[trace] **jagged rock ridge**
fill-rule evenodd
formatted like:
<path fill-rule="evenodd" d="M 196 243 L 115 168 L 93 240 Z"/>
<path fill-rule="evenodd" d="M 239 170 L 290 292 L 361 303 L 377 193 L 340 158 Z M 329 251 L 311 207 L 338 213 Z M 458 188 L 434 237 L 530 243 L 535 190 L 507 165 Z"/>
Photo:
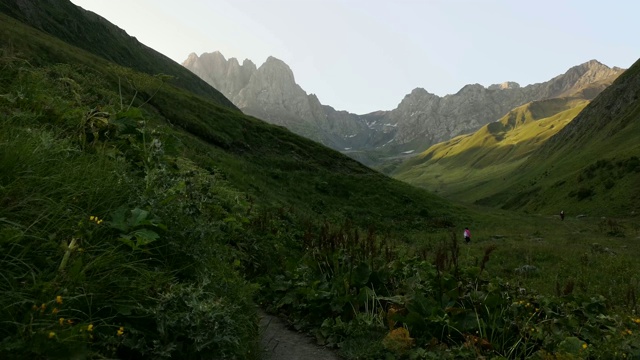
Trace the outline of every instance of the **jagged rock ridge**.
<path fill-rule="evenodd" d="M 408 147 L 424 147 L 447 140 L 458 135 L 471 132 L 490 122 L 497 120 L 510 110 L 527 102 L 576 94 L 592 85 L 597 86 L 604 85 L 597 91 L 582 91 L 581 96 L 589 101 L 624 71 L 618 68 L 610 68 L 593 60 L 571 68 L 565 73 L 545 82 L 521 87 L 516 83 L 506 83 L 484 87 L 478 84 L 466 85 L 458 93 L 441 97 L 428 93 L 425 89 L 418 88 L 404 98 L 398 107 L 387 114 L 387 122 L 397 124 L 397 128 L 393 145 L 400 150 L 404 150 Z"/>
<path fill-rule="evenodd" d="M 483 126 L 498 119 L 515 107 L 533 101 L 571 95 L 591 100 L 624 71 L 618 67 L 611 68 L 594 60 L 571 68 L 565 73 L 546 82 L 522 86 L 514 82 L 505 82 L 485 87 L 479 84 L 466 85 L 457 93 L 440 97 L 418 87 L 404 97 L 396 109 L 361 115 L 336 110 L 320 103 L 314 94 L 309 95 L 297 84 L 292 71 L 283 61 L 270 57 L 258 68 L 249 60 L 244 60 L 241 66 L 235 57 L 228 60 L 219 52 L 197 55 L 192 53 L 183 65 L 223 93 L 237 106 L 246 113 L 272 123 L 284 126 L 297 133 L 349 154 L 371 165 L 366 157 L 362 157 L 362 151 L 375 151 L 393 155 L 409 151 L 421 151 L 436 143 L 444 141 L 461 134 L 473 132 Z"/>
<path fill-rule="evenodd" d="M 275 124 L 284 126 L 297 133 L 320 142 L 335 149 L 344 150 L 355 145 L 363 146 L 368 129 L 364 119 L 344 111 L 336 111 L 333 107 L 322 105 L 315 94 L 307 94 L 295 81 L 294 74 L 287 64 L 271 56 L 258 68 L 249 60 L 244 60 L 241 66 L 235 57 L 228 60 L 219 52 L 201 54 L 200 58 L 193 52 L 183 64 L 185 66 L 224 94 L 245 113 Z"/>

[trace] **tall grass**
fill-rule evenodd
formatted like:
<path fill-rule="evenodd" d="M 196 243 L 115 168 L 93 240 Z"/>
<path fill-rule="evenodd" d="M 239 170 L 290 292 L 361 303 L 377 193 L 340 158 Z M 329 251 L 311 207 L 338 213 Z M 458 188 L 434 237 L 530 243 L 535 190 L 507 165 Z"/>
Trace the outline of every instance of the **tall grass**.
<path fill-rule="evenodd" d="M 258 356 L 256 314 L 252 300 L 254 288 L 244 280 L 229 259 L 240 257 L 227 245 L 225 220 L 247 211 L 235 201 L 236 193 L 190 162 L 163 154 L 160 136 L 139 119 L 147 115 L 139 111 L 119 114 L 114 92 L 102 91 L 93 73 L 62 66 L 42 68 L 10 64 L 5 70 L 13 71 L 15 76 L 2 79 L 8 92 L 1 98 L 3 113 L 0 123 L 0 283 L 0 338 L 0 352 L 3 358 L 105 357 L 116 358 L 163 358 L 181 356 L 197 358 L 213 353 L 215 358 L 253 358 Z M 91 102 L 102 102 L 103 123 L 93 123 Z M 133 122 L 124 120 L 137 116 Z"/>

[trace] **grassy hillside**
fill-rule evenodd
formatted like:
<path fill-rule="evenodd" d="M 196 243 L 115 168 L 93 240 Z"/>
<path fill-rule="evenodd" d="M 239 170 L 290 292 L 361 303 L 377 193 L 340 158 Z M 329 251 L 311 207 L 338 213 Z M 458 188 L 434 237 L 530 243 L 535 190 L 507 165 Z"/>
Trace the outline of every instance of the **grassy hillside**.
<path fill-rule="evenodd" d="M 637 140 L 640 133 L 640 65 L 636 63 L 595 99 L 569 124 L 538 149 L 511 177 L 502 190 L 478 203 L 513 209 L 520 209 L 532 212 L 554 212 L 563 209 L 571 214 L 587 213 L 604 216 L 627 216 L 639 213 L 640 187 L 640 144 Z"/>
<path fill-rule="evenodd" d="M 433 146 L 423 153 L 404 162 L 394 172 L 394 177 L 412 184 L 464 202 L 471 202 L 494 193 L 529 156 L 535 150 L 550 137 L 556 133 L 572 120 L 586 105 L 589 101 L 577 98 L 557 98 L 528 103 L 511 111 L 498 121 L 489 124 L 472 134 L 460 136 L 448 141 Z"/>
<path fill-rule="evenodd" d="M 161 73 L 173 76 L 171 83 L 207 98 L 216 103 L 226 107 L 235 108 L 235 106 L 219 92 L 195 75 L 167 57 L 146 46 L 99 16 L 74 5 L 70 1 L 62 0 L 48 0 L 44 1 L 30 0 L 23 1 L 11 0 L 0 0 L 0 12 L 1 12 L 63 41 L 116 64 L 134 69 L 152 75 Z M 57 51 L 38 51 L 36 59 L 46 61 L 60 61 Z M 21 42 L 27 39 L 20 39 L 15 41 Z"/>

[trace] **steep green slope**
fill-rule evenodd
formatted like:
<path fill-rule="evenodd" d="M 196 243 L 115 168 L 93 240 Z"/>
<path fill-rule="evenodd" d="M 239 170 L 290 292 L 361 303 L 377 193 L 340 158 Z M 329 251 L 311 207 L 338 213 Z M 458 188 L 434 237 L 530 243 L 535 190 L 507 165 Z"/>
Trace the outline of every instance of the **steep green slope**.
<path fill-rule="evenodd" d="M 30 25 L 67 43 L 85 50 L 93 54 L 120 65 L 150 74 L 163 73 L 174 77 L 171 83 L 208 98 L 225 107 L 236 108 L 233 104 L 220 93 L 198 77 L 172 60 L 139 42 L 135 38 L 128 36 L 126 32 L 114 26 L 101 17 L 74 5 L 68 0 L 48 0 L 44 1 L 30 0 L 23 1 L 13 0 L 0 0 L 0 11 L 22 22 Z M 45 61 L 60 61 L 56 50 L 47 52 L 39 51 L 36 58 Z M 15 39 L 17 43 L 28 39 Z"/>
<path fill-rule="evenodd" d="M 561 129 L 575 117 L 588 104 L 587 99 L 571 98 L 558 98 L 532 102 L 512 110 L 497 122 L 491 123 L 472 134 L 460 136 L 446 142 L 435 145 L 419 155 L 406 161 L 395 170 L 394 177 L 407 182 L 439 193 L 444 196 L 468 202 L 472 202 L 495 192 L 498 186 L 504 184 L 505 178 L 528 158 L 530 154 L 550 137 Z"/>
<path fill-rule="evenodd" d="M 2 36 L 0 40 L 6 56 L 28 59 L 30 63 L 61 62 L 84 66 L 98 73 L 110 82 L 111 91 L 118 91 L 120 81 L 126 104 L 135 96 L 146 105 L 159 121 L 177 126 L 198 137 L 203 141 L 182 140 L 208 166 L 217 166 L 238 188 L 252 193 L 266 203 L 292 206 L 328 217 L 347 215 L 352 216 L 360 222 L 397 218 L 403 223 L 422 223 L 426 214 L 434 213 L 433 209 L 448 209 L 443 200 L 375 172 L 339 153 L 296 135 L 287 130 L 244 115 L 240 111 L 220 106 L 209 99 L 187 92 L 151 77 L 145 79 L 124 69 L 114 67 L 108 62 L 23 25 L 19 22 L 0 14 Z M 84 105 L 88 108 L 105 105 L 95 101 Z"/>
<path fill-rule="evenodd" d="M 512 209 L 554 212 L 563 209 L 570 214 L 589 213 L 604 215 L 629 215 L 640 211 L 640 141 L 640 62 L 636 63 L 585 108 L 572 122 L 551 138 L 511 175 L 509 182 L 495 195 L 483 199 L 478 203 Z"/>

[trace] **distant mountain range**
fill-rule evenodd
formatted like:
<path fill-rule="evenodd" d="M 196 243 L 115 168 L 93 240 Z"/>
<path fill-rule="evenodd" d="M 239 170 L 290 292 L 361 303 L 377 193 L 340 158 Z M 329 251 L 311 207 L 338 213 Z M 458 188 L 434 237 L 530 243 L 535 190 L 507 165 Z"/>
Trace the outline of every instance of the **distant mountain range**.
<path fill-rule="evenodd" d="M 634 217 L 640 210 L 640 143 L 637 138 L 640 131 L 640 60 L 591 101 L 591 94 L 597 93 L 606 82 L 594 82 L 566 96 L 534 101 L 513 109 L 498 121 L 487 124 L 477 131 L 432 146 L 427 150 L 409 159 L 386 164 L 386 172 L 402 180 L 459 201 L 539 213 L 563 209 L 573 213 L 584 212 L 604 214 L 614 213 Z"/>
<path fill-rule="evenodd" d="M 578 211 L 601 214 L 622 214 L 635 217 L 640 211 L 640 115 L 640 60 L 636 62 L 595 98 L 556 134 L 536 148 L 524 163 L 516 168 L 498 188 L 494 182 L 491 194 L 475 202 L 485 205 L 498 205 L 507 209 L 517 209 L 537 212 L 552 209 L 569 208 L 574 214 Z M 487 185 L 476 184 L 487 189 Z"/>
<path fill-rule="evenodd" d="M 624 71 L 620 67 L 611 68 L 595 60 L 571 68 L 565 73 L 545 82 L 522 87 L 514 82 L 506 82 L 485 87 L 478 84 L 465 85 L 458 93 L 441 97 L 430 93 L 422 88 L 417 88 L 403 98 L 396 109 L 360 115 L 336 110 L 330 106 L 321 104 L 315 94 L 308 94 L 296 83 L 292 70 L 282 61 L 270 56 L 259 68 L 249 60 L 244 60 L 242 65 L 234 58 L 226 59 L 219 51 L 200 55 L 192 53 L 182 64 L 220 91 L 245 113 L 275 124 L 285 126 L 294 132 L 322 143 L 355 158 L 368 165 L 379 164 L 381 159 L 422 151 L 434 144 L 448 140 L 458 135 L 470 133 L 500 118 L 513 108 L 534 101 L 570 95 L 588 100 L 593 98 Z"/>

